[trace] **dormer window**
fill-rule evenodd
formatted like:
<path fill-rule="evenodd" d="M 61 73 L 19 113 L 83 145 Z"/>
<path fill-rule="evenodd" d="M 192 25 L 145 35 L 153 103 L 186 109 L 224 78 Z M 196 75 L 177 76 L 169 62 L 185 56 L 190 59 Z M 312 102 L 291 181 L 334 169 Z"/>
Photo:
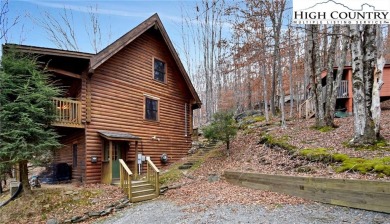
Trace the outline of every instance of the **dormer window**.
<path fill-rule="evenodd" d="M 165 62 L 162 61 L 158 59 L 154 58 L 154 79 L 160 82 L 161 82 L 165 83 L 166 75 L 166 66 Z"/>

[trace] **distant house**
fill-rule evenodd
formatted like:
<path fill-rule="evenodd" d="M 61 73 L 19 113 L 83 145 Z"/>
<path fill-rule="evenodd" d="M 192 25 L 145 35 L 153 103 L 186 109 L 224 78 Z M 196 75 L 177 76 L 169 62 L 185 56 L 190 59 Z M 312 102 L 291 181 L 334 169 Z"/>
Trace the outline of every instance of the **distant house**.
<path fill-rule="evenodd" d="M 352 115 L 353 109 L 353 104 L 352 81 L 352 66 L 345 66 L 344 69 L 341 82 L 337 92 L 336 110 L 344 111 Z M 384 83 L 381 88 L 380 93 L 381 101 L 390 99 L 390 64 L 386 64 L 384 67 L 383 78 Z M 315 102 L 311 102 L 312 98 L 310 98 L 300 105 L 300 116 L 306 117 L 308 118 L 314 115 L 314 107 L 312 104 Z M 326 85 L 326 70 L 321 74 L 322 80 L 322 86 L 325 87 Z M 323 97 L 326 98 L 326 92 L 323 88 Z M 337 70 L 337 66 L 334 70 L 334 74 L 336 77 Z"/>
<path fill-rule="evenodd" d="M 62 98 L 54 98 L 53 102 L 57 109 L 57 120 L 53 124 L 61 136 L 63 147 L 55 152 L 55 163 L 66 163 L 71 166 L 73 179 L 86 183 L 104 183 L 111 184 L 117 181 L 120 175 L 120 158 L 124 161 L 134 174 L 146 171 L 146 163 L 145 158 L 149 158 L 158 168 L 164 165 L 160 158 L 165 153 L 169 162 L 175 161 L 186 155 L 191 146 L 192 118 L 192 111 L 201 107 L 201 102 L 157 14 L 156 13 L 97 54 L 93 54 L 39 47 L 9 44 L 3 46 L 38 56 L 38 61 L 47 67 L 47 71 L 53 74 L 55 81 L 61 85 L 64 90 Z M 137 162 L 138 154 L 142 154 L 140 158 L 141 164 Z"/>

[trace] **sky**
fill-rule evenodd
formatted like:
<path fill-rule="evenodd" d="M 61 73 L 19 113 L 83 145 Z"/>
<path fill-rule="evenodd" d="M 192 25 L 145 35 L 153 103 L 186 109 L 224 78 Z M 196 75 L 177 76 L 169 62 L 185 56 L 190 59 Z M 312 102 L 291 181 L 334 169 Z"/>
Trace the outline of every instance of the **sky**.
<path fill-rule="evenodd" d="M 97 7 L 97 14 L 99 17 L 100 25 L 102 32 L 102 48 L 103 48 L 157 12 L 161 20 L 177 51 L 180 53 L 181 49 L 181 32 L 182 10 L 186 10 L 195 13 L 196 5 L 196 1 L 190 0 L 184 1 L 164 0 L 156 1 L 146 0 L 98 1 L 86 1 L 82 0 L 74 1 L 59 1 L 55 0 L 49 1 L 25 0 L 9 0 L 9 6 L 8 19 L 10 24 L 19 15 L 19 20 L 18 24 L 11 28 L 8 34 L 8 42 L 20 44 L 54 48 L 58 48 L 48 38 L 46 31 L 38 24 L 37 20 L 44 18 L 47 11 L 57 19 L 61 20 L 60 15 L 63 14 L 65 8 L 72 11 L 73 17 L 73 26 L 76 31 L 76 36 L 80 51 L 94 53 L 85 27 L 91 28 L 88 15 L 91 6 Z"/>

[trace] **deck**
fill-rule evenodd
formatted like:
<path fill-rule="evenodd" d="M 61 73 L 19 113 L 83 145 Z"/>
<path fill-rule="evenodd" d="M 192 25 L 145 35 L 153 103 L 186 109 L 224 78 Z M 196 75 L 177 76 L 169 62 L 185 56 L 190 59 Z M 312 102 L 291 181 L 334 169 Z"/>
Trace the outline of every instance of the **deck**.
<path fill-rule="evenodd" d="M 81 102 L 81 101 L 74 100 L 69 98 L 53 98 L 53 103 L 55 107 L 56 113 L 56 118 L 54 122 L 51 124 L 54 126 L 66 127 L 79 128 L 84 128 L 84 125 L 82 123 Z"/>

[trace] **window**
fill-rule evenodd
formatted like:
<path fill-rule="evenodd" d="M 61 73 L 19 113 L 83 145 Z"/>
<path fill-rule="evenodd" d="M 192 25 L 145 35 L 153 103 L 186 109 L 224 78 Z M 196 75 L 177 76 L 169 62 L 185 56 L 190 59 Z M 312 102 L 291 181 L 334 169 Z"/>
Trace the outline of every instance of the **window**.
<path fill-rule="evenodd" d="M 154 99 L 147 97 L 145 99 L 145 119 L 154 121 L 158 121 L 158 100 L 156 99 Z"/>
<path fill-rule="evenodd" d="M 166 67 L 164 62 L 160 60 L 154 58 L 154 79 L 161 82 L 165 82 L 165 79 Z"/>
<path fill-rule="evenodd" d="M 77 166 L 77 144 L 73 144 L 73 168 L 76 168 Z"/>

